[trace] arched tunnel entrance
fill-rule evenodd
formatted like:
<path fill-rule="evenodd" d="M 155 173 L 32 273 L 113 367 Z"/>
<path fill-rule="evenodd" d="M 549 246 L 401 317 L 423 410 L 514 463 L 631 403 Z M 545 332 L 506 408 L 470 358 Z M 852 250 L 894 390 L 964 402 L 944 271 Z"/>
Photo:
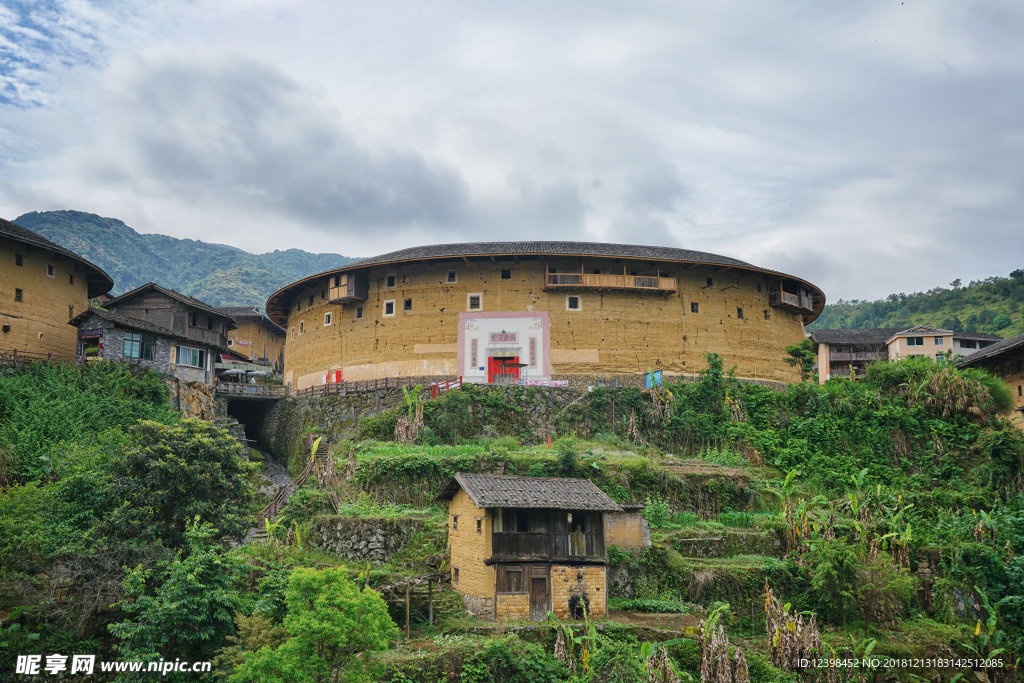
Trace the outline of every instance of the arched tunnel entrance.
<path fill-rule="evenodd" d="M 272 398 L 237 398 L 233 397 L 228 399 L 226 409 L 227 415 L 234 418 L 244 426 L 246 437 L 253 445 L 265 442 L 263 430 L 266 418 L 277 403 L 278 399 Z"/>

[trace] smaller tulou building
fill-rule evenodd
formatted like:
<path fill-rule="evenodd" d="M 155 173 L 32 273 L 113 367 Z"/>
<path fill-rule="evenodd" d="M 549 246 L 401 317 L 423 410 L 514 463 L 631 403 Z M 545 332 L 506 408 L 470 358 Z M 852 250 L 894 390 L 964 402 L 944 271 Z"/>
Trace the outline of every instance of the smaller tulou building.
<path fill-rule="evenodd" d="M 478 616 L 500 620 L 539 621 L 551 611 L 561 619 L 582 618 L 585 609 L 593 617 L 607 614 L 606 546 L 614 544 L 624 548 L 650 545 L 650 535 L 636 505 L 618 504 L 587 479 L 536 478 L 458 473 L 438 497 L 449 502 L 449 551 L 453 587 L 461 594 L 468 610 Z"/>
<path fill-rule="evenodd" d="M 285 330 L 265 315 L 255 306 L 220 306 L 216 310 L 233 318 L 238 325 L 237 329 L 228 330 L 227 346 L 237 355 L 245 358 L 254 363 L 269 366 L 279 373 L 283 371 L 284 362 Z"/>
<path fill-rule="evenodd" d="M 90 299 L 107 293 L 113 286 L 113 281 L 107 273 L 84 258 L 46 239 L 34 232 L 9 221 L 0 219 L 0 349 L 31 354 L 49 354 L 72 357 L 76 350 L 76 334 L 67 324 L 69 320 L 88 308 Z"/>
<path fill-rule="evenodd" d="M 200 301 L 153 283 L 149 283 L 108 301 L 103 309 L 89 309 L 74 317 L 69 323 L 78 328 L 79 355 L 114 361 L 127 361 L 171 375 L 180 380 L 212 384 L 218 355 L 231 353 L 227 348 L 227 333 L 238 327 L 233 318 Z"/>

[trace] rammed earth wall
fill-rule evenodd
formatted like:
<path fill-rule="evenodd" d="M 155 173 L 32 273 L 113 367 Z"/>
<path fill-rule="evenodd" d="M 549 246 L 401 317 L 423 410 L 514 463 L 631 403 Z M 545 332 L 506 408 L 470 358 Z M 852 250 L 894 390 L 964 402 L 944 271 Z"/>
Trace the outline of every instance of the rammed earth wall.
<path fill-rule="evenodd" d="M 799 314 L 770 306 L 767 275 L 706 265 L 660 264 L 624 259 L 584 258 L 586 272 L 636 270 L 640 275 L 662 274 L 676 279 L 679 291 L 669 294 L 621 290 L 551 291 L 545 288 L 545 267 L 564 273 L 581 273 L 580 258 L 553 258 L 546 264 L 538 260 L 489 263 L 416 262 L 368 269 L 369 298 L 356 304 L 330 304 L 328 276 L 296 291 L 287 320 L 285 381 L 298 389 L 323 383 L 326 372 L 340 369 L 345 380 L 458 374 L 460 313 L 545 313 L 549 321 L 551 377 L 635 375 L 653 367 L 670 373 L 695 374 L 705 367 L 704 354 L 712 350 L 724 356 L 730 366 L 736 364 L 738 377 L 782 381 L 798 381 L 800 371 L 783 363 L 784 348 L 803 339 L 803 326 Z M 568 296 L 575 297 L 576 308 L 569 309 Z M 455 282 L 447 281 L 454 270 Z"/>

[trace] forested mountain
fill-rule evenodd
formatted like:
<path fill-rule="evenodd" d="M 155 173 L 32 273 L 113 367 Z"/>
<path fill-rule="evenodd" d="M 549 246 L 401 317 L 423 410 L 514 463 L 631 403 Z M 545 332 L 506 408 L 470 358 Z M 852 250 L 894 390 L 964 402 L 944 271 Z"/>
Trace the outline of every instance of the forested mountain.
<path fill-rule="evenodd" d="M 120 220 L 77 211 L 28 212 L 13 221 L 85 257 L 108 272 L 115 281 L 114 294 L 120 294 L 152 280 L 214 305 L 256 305 L 263 308 L 269 295 L 284 285 L 312 274 L 349 263 L 355 259 L 336 254 L 315 254 L 296 249 L 259 254 L 252 254 L 231 246 L 154 234 L 140 234 Z"/>
<path fill-rule="evenodd" d="M 992 277 L 963 286 L 959 279 L 952 282 L 949 289 L 938 287 L 925 292 L 891 294 L 886 298 L 875 301 L 843 300 L 825 306 L 824 312 L 808 329 L 844 328 L 910 327 L 919 323 L 960 332 L 982 332 L 1008 337 L 1024 332 L 1024 312 L 1020 309 L 1024 298 L 1024 269 L 1016 269 L 1006 277 Z"/>

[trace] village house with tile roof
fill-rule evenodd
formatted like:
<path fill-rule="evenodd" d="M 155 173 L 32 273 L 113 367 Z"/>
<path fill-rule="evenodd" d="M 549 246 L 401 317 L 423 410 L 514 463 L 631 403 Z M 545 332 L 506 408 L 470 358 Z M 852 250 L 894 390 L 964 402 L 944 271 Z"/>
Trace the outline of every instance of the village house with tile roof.
<path fill-rule="evenodd" d="M 819 384 L 836 377 L 848 378 L 862 376 L 867 366 L 876 360 L 891 360 L 914 355 L 926 355 L 934 359 L 951 350 L 955 356 L 968 356 L 1000 341 L 1001 337 L 986 334 L 956 332 L 923 325 L 907 328 L 815 329 L 808 335 L 815 345 Z"/>
<path fill-rule="evenodd" d="M 561 619 L 581 618 L 585 609 L 593 617 L 607 614 L 607 547 L 613 544 L 622 547 L 640 547 L 650 544 L 650 536 L 635 504 L 617 504 L 589 480 L 457 473 L 438 497 L 449 505 L 449 546 L 452 587 L 461 594 L 468 610 L 478 616 L 500 620 L 539 621 L 551 610 Z"/>
<path fill-rule="evenodd" d="M 108 301 L 103 308 L 88 309 L 73 318 L 69 324 L 78 328 L 80 354 L 105 360 L 133 362 L 173 376 L 180 380 L 213 383 L 219 356 L 231 353 L 227 346 L 227 333 L 238 327 L 232 317 L 201 301 L 151 282 Z"/>

